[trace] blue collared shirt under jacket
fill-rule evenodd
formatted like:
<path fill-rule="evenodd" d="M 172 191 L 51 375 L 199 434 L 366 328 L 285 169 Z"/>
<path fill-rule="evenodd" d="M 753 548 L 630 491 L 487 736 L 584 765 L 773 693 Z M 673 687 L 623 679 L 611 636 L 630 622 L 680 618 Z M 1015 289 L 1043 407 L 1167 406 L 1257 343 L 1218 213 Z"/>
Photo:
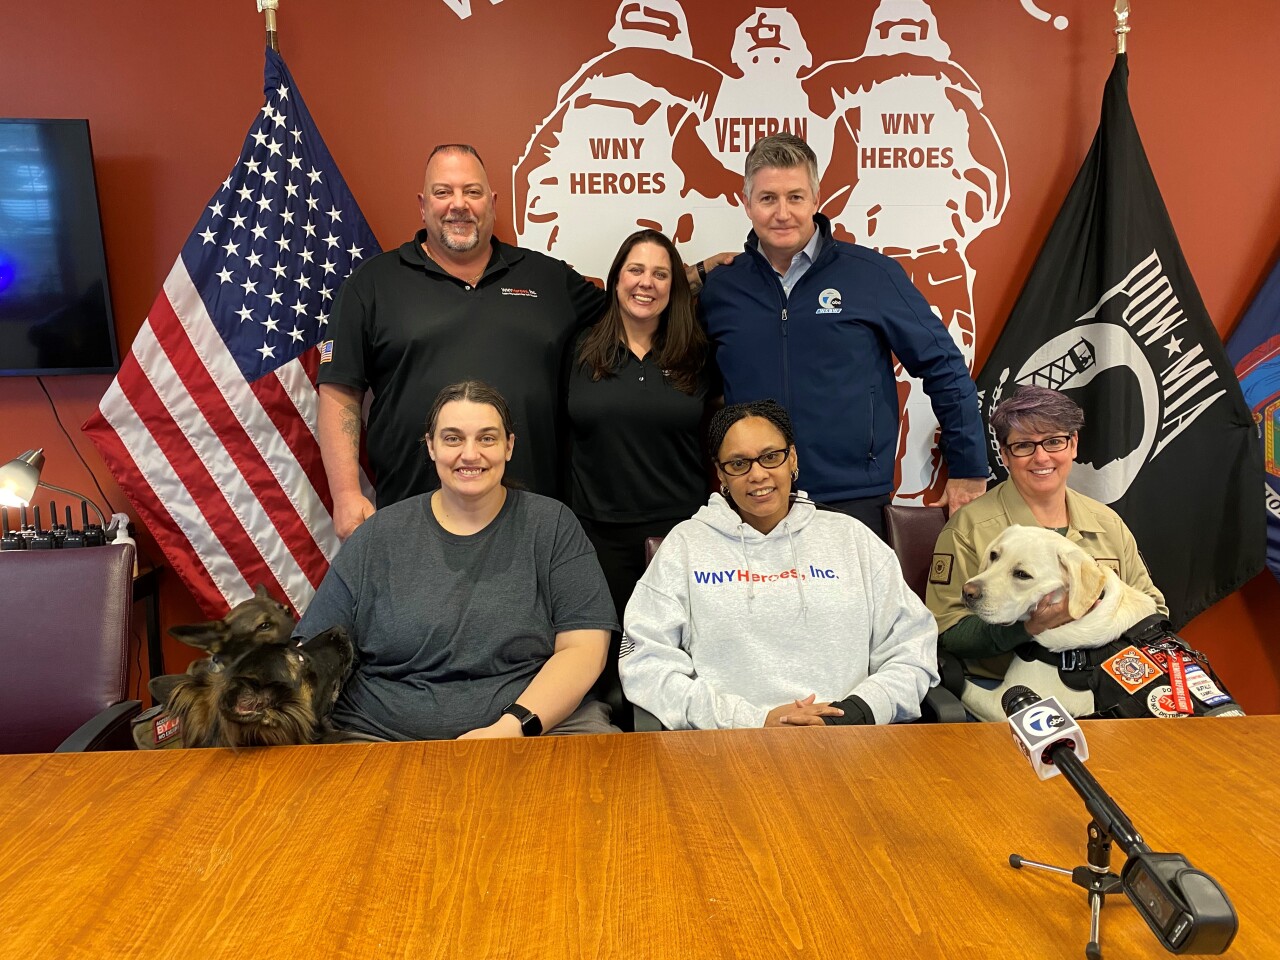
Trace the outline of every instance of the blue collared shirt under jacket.
<path fill-rule="evenodd" d="M 798 252 L 793 256 L 786 272 L 781 275 L 781 283 L 785 293 L 789 297 L 795 285 L 799 280 L 809 269 L 815 261 L 822 243 L 822 237 L 821 232 L 815 229 L 808 243 Z"/>

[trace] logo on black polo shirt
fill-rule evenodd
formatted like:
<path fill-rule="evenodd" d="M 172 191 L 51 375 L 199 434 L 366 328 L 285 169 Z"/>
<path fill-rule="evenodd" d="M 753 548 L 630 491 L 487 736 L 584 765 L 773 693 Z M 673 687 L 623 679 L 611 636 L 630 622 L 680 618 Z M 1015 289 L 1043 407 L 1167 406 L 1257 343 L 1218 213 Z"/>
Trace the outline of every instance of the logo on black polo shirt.
<path fill-rule="evenodd" d="M 534 290 L 526 288 L 520 288 L 502 287 L 501 294 L 507 296 L 517 296 L 534 298 L 538 298 L 538 293 Z"/>
<path fill-rule="evenodd" d="M 820 293 L 818 297 L 818 308 L 816 312 L 819 314 L 832 314 L 839 313 L 841 305 L 842 299 L 841 293 L 835 288 L 827 288 Z"/>

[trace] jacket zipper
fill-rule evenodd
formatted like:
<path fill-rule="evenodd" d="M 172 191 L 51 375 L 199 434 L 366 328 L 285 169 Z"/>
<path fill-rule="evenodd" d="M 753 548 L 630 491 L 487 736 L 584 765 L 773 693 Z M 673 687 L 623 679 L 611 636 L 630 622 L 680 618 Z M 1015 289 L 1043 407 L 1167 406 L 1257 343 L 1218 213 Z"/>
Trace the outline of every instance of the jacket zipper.
<path fill-rule="evenodd" d="M 791 402 L 789 378 L 788 322 L 788 312 L 784 302 L 781 314 L 782 355 L 783 391 L 783 403 L 790 410 Z"/>
<path fill-rule="evenodd" d="M 868 457 L 869 462 L 876 462 L 877 459 L 874 453 L 875 447 L 875 415 L 876 411 L 875 396 L 875 389 L 873 385 L 869 392 L 869 434 Z"/>

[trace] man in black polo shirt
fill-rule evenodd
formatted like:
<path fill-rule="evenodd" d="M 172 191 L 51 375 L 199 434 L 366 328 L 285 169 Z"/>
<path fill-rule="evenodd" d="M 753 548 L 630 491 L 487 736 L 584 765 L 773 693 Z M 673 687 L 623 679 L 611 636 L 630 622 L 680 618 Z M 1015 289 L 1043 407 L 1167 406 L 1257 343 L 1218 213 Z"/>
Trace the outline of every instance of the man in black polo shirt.
<path fill-rule="evenodd" d="M 507 472 L 537 493 L 556 495 L 556 391 L 566 344 L 573 332 L 600 315 L 603 292 L 560 261 L 493 240 L 495 198 L 478 155 L 466 145 L 436 147 L 428 161 L 420 204 L 424 226 L 412 241 L 366 262 L 343 284 L 335 302 L 331 324 L 332 352 L 323 351 L 319 375 L 319 440 L 334 502 L 335 529 L 343 540 L 375 509 L 360 489 L 358 459 L 363 393 L 372 389 L 367 445 L 380 507 L 437 487 L 439 483 L 423 447 L 424 417 L 440 388 L 462 379 L 479 378 L 497 388 L 507 398 L 521 434 Z"/>
<path fill-rule="evenodd" d="M 360 489 L 358 463 L 362 399 L 367 388 L 373 392 L 366 441 L 380 507 L 435 488 L 439 482 L 424 450 L 424 419 L 438 391 L 450 383 L 477 377 L 498 389 L 508 401 L 520 435 L 506 474 L 541 495 L 558 496 L 557 400 L 565 350 L 576 330 L 595 321 L 603 310 L 604 292 L 559 260 L 493 239 L 496 198 L 477 152 L 466 144 L 436 146 L 428 160 L 423 191 L 418 197 L 424 228 L 409 242 L 367 261 L 348 278 L 337 295 L 319 372 L 318 433 L 323 460 L 334 502 L 334 526 L 343 540 L 375 509 Z M 696 289 L 698 275 L 686 268 Z"/>

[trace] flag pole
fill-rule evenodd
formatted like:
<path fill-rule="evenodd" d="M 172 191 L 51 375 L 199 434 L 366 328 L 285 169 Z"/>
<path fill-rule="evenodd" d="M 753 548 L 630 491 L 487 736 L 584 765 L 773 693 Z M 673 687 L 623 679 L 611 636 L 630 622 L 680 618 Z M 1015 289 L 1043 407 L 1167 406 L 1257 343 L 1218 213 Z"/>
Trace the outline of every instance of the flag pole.
<path fill-rule="evenodd" d="M 276 52 L 280 52 L 280 45 L 275 30 L 275 13 L 279 8 L 281 0 L 257 0 L 257 12 L 266 14 L 266 45 Z"/>
<path fill-rule="evenodd" d="M 1117 37 L 1116 51 L 1117 55 L 1126 53 L 1126 45 L 1127 35 L 1130 31 L 1128 20 L 1130 13 L 1130 5 L 1129 0 L 1116 0 L 1115 5 L 1116 26 L 1114 31 Z"/>

